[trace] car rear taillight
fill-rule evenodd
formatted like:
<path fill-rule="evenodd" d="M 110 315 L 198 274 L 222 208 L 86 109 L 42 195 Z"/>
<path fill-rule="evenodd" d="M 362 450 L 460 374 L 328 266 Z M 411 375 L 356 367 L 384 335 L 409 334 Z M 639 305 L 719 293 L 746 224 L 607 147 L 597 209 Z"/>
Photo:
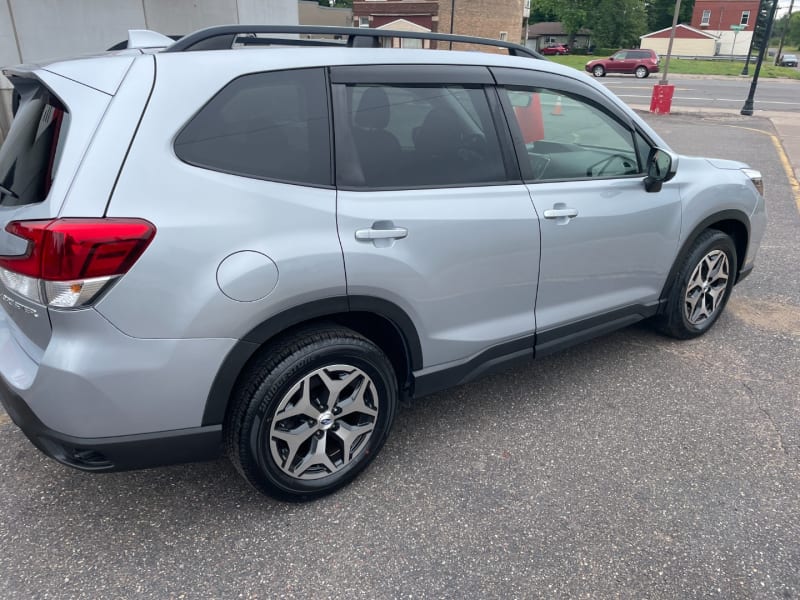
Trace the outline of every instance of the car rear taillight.
<path fill-rule="evenodd" d="M 10 256 L 0 256 L 0 279 L 7 288 L 33 301 L 55 307 L 74 308 L 85 306 L 98 296 L 106 287 L 129 270 L 151 242 L 156 232 L 155 225 L 142 219 L 88 218 L 36 221 L 15 221 L 7 224 L 6 231 L 29 242 L 25 254 Z"/>

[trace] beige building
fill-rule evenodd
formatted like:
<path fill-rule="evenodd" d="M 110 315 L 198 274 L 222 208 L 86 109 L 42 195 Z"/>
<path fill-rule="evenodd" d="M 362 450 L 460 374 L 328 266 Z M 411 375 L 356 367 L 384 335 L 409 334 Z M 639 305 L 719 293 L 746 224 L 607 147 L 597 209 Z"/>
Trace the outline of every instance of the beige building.
<path fill-rule="evenodd" d="M 677 26 L 672 51 L 672 56 L 685 56 L 689 57 L 702 56 L 714 56 L 718 53 L 720 42 L 717 36 L 686 25 L 681 24 Z M 660 55 L 666 55 L 668 49 L 671 27 L 642 36 L 640 46 L 645 49 L 651 49 Z"/>

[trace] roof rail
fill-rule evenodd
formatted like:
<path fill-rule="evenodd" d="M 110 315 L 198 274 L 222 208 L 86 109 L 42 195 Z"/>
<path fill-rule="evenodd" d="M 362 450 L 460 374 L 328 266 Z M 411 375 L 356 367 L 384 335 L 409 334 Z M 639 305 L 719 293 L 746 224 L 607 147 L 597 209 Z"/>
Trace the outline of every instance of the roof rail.
<path fill-rule="evenodd" d="M 367 47 L 380 47 L 380 38 L 405 38 L 480 45 L 507 49 L 510 55 L 544 59 L 541 54 L 524 46 L 510 42 L 469 36 L 436 33 L 399 31 L 378 29 L 316 26 L 268 25 L 226 25 L 206 28 L 187 35 L 167 48 L 164 52 L 178 52 L 204 50 L 229 49 L 236 43 L 247 45 L 297 45 Z M 346 43 L 333 40 L 286 38 L 256 38 L 255 34 L 305 34 L 326 35 L 346 39 Z"/>

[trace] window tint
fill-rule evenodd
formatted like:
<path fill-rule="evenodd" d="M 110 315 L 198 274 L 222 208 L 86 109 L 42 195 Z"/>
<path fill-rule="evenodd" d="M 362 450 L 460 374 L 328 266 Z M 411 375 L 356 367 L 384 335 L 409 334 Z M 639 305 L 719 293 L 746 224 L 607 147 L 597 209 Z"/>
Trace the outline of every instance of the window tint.
<path fill-rule="evenodd" d="M 617 177 L 639 174 L 641 170 L 632 131 L 589 102 L 548 90 L 516 89 L 506 89 L 501 92 L 506 95 L 511 106 L 524 146 L 523 168 L 528 180 L 556 180 Z"/>
<path fill-rule="evenodd" d="M 63 137 L 62 130 L 66 130 L 65 122 L 68 116 L 62 105 L 44 88 L 37 86 L 19 105 L 13 122 L 5 141 L 0 149 L 0 206 L 19 206 L 43 201 L 49 192 L 60 154 L 60 141 Z"/>
<path fill-rule="evenodd" d="M 505 167 L 484 89 L 455 86 L 423 86 L 353 85 L 340 87 L 336 100 L 345 102 L 346 106 L 336 108 L 344 122 L 337 121 L 337 128 L 345 128 L 350 135 L 336 135 L 340 185 L 356 187 L 400 188 L 471 185 L 506 181 Z"/>
<path fill-rule="evenodd" d="M 239 175 L 286 182 L 319 185 L 331 185 L 329 125 L 324 74 L 320 68 L 246 75 L 229 83 L 192 119 L 176 138 L 175 151 L 179 158 L 193 165 Z"/>

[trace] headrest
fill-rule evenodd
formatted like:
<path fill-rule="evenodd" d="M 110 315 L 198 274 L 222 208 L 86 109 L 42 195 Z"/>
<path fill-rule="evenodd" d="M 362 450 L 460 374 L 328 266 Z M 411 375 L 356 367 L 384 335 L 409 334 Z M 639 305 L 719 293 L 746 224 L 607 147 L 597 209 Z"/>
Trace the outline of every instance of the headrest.
<path fill-rule="evenodd" d="M 390 116 L 389 99 L 384 89 L 380 87 L 369 87 L 362 94 L 354 119 L 356 126 L 366 129 L 383 129 L 389 124 Z"/>

